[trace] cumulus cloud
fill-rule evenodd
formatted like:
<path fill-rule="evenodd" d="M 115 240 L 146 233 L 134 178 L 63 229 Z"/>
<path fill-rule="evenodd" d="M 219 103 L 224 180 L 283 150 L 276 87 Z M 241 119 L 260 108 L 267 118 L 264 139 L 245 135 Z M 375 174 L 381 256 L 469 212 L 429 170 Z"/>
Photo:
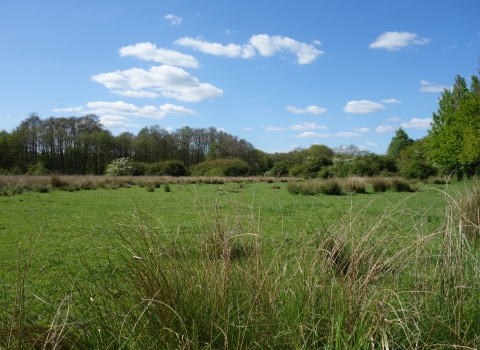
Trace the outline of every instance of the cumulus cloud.
<path fill-rule="evenodd" d="M 300 131 L 311 130 L 322 129 L 326 129 L 326 126 L 322 125 L 318 125 L 315 123 L 304 123 L 300 124 L 289 126 L 289 129 Z"/>
<path fill-rule="evenodd" d="M 262 56 L 271 56 L 278 52 L 287 51 L 294 53 L 297 57 L 297 64 L 307 64 L 313 62 L 319 55 L 323 54 L 323 51 L 318 50 L 314 45 L 296 41 L 296 40 L 287 37 L 277 36 L 270 36 L 266 34 L 261 34 L 257 35 L 253 35 L 249 42 Z M 320 45 L 319 40 L 314 44 Z"/>
<path fill-rule="evenodd" d="M 130 120 L 122 116 L 116 115 L 104 115 L 99 118 L 101 123 L 107 128 L 115 129 L 124 130 L 127 128 L 140 128 L 141 126 L 131 122 Z"/>
<path fill-rule="evenodd" d="M 385 109 L 385 108 L 386 107 L 379 103 L 366 100 L 363 100 L 359 101 L 349 101 L 345 107 L 343 107 L 343 111 L 349 113 L 363 114 L 376 112 L 377 111 Z"/>
<path fill-rule="evenodd" d="M 376 132 L 378 133 L 382 133 L 393 132 L 397 129 L 396 127 L 389 125 L 385 125 L 387 126 L 380 126 L 376 128 Z"/>
<path fill-rule="evenodd" d="M 97 101 L 95 102 L 88 102 L 86 105 L 89 113 L 93 113 L 101 115 L 115 115 L 113 116 L 125 115 L 136 116 L 154 119 L 163 119 L 168 114 L 195 114 L 195 111 L 186 108 L 182 106 L 178 106 L 171 104 L 167 104 L 161 105 L 158 109 L 154 106 L 149 105 L 142 107 L 140 107 L 120 101 L 112 102 L 107 102 Z"/>
<path fill-rule="evenodd" d="M 227 45 L 223 45 L 218 43 L 213 42 L 209 42 L 198 39 L 194 39 L 189 37 L 185 37 L 175 41 L 174 43 L 181 46 L 190 47 L 204 53 L 206 53 L 218 56 L 237 57 L 247 58 L 251 57 L 255 55 L 255 51 L 251 45 L 237 45 L 231 43 Z"/>
<path fill-rule="evenodd" d="M 407 47 L 411 45 L 423 45 L 431 41 L 427 38 L 419 38 L 418 34 L 414 33 L 404 32 L 399 32 L 395 31 L 393 32 L 386 32 L 380 35 L 369 47 L 375 49 L 386 49 L 392 51 L 396 51 L 402 48 Z"/>
<path fill-rule="evenodd" d="M 159 94 L 154 92 L 147 91 L 143 91 L 125 90 L 126 91 L 118 90 L 113 90 L 111 92 L 116 94 L 122 96 L 137 98 L 155 98 L 159 96 Z"/>
<path fill-rule="evenodd" d="M 427 81 L 422 79 L 420 82 L 421 87 L 422 86 L 419 90 L 421 92 L 426 92 L 435 93 L 442 92 L 446 89 L 448 89 L 452 88 L 444 85 L 438 85 Z"/>
<path fill-rule="evenodd" d="M 162 96 L 169 98 L 174 98 L 181 101 L 194 102 L 200 101 L 204 99 L 218 97 L 222 96 L 223 91 L 207 83 L 202 83 L 183 69 L 167 65 L 153 66 L 148 71 L 140 68 L 134 68 L 126 70 L 100 74 L 92 76 L 92 80 L 102 84 L 107 88 L 123 91 L 131 90 L 138 91 L 142 91 L 146 89 L 153 89 L 160 92 Z"/>
<path fill-rule="evenodd" d="M 393 99 L 384 99 L 380 102 L 385 103 L 397 104 L 402 103 L 402 101 L 401 100 Z"/>
<path fill-rule="evenodd" d="M 247 44 L 240 45 L 231 43 L 227 45 L 186 37 L 176 40 L 174 43 L 181 46 L 190 47 L 199 51 L 210 54 L 220 56 L 249 58 L 255 56 L 257 51 L 262 56 L 267 57 L 272 56 L 279 52 L 289 51 L 295 54 L 297 58 L 296 62 L 301 65 L 313 62 L 319 55 L 323 54 L 323 51 L 318 50 L 314 45 L 301 42 L 295 40 L 287 37 L 277 36 L 270 36 L 266 34 L 260 34 L 252 36 Z M 320 41 L 314 41 L 315 45 L 320 45 Z"/>
<path fill-rule="evenodd" d="M 366 127 L 361 127 L 363 128 L 354 128 L 353 130 L 361 133 L 365 133 L 369 131 L 370 131 L 370 129 Z"/>
<path fill-rule="evenodd" d="M 430 128 L 432 122 L 432 118 L 428 118 L 422 119 L 414 118 L 409 121 L 401 124 L 401 127 L 407 129 L 414 129 L 425 130 Z"/>
<path fill-rule="evenodd" d="M 170 23 L 172 26 L 176 25 L 180 25 L 182 21 L 182 18 L 179 17 L 172 14 L 168 14 L 163 18 L 170 21 Z"/>
<path fill-rule="evenodd" d="M 296 136 L 298 138 L 327 138 L 338 137 L 355 138 L 363 136 L 357 133 L 345 132 L 340 132 L 335 134 L 323 133 L 308 132 L 304 132 Z"/>
<path fill-rule="evenodd" d="M 138 43 L 133 45 L 122 47 L 119 51 L 121 57 L 130 56 L 136 57 L 136 58 L 180 67 L 199 68 L 199 63 L 192 55 L 188 55 L 172 50 L 157 48 L 156 45 L 149 42 L 144 43 Z"/>
<path fill-rule="evenodd" d="M 82 106 L 78 106 L 76 107 L 58 108 L 51 110 L 54 112 L 73 112 L 80 113 L 84 112 L 84 107 Z"/>
<path fill-rule="evenodd" d="M 286 109 L 288 111 L 295 114 L 302 114 L 307 113 L 316 115 L 325 113 L 327 110 L 327 109 L 313 105 L 314 106 L 309 106 L 305 109 L 300 109 L 296 107 L 292 106 L 287 106 Z"/>

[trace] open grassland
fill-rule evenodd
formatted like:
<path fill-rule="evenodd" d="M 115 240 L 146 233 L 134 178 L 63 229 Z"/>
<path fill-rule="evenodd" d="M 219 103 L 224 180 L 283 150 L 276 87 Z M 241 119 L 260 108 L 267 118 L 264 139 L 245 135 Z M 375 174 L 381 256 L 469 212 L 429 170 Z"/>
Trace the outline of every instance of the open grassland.
<path fill-rule="evenodd" d="M 38 191 L 23 177 L 24 190 L 14 193 L 16 179 L 7 176 L 10 182 L 5 196 L 0 196 L 0 255 L 2 277 L 0 309 L 0 348 L 183 349 L 362 349 L 447 348 L 457 346 L 474 349 L 480 344 L 480 273 L 477 220 L 480 192 L 476 183 L 453 183 L 449 185 L 410 184 L 415 192 L 373 192 L 374 181 L 365 184 L 365 191 L 344 191 L 360 184 L 358 179 L 341 185 L 344 196 L 296 195 L 317 188 L 318 184 L 277 182 L 256 182 L 251 178 L 226 183 L 226 179 L 193 179 L 140 178 L 129 180 L 103 177 L 75 178 L 77 184 L 96 181 L 111 185 L 73 188 L 67 177 L 41 178 L 48 190 Z"/>

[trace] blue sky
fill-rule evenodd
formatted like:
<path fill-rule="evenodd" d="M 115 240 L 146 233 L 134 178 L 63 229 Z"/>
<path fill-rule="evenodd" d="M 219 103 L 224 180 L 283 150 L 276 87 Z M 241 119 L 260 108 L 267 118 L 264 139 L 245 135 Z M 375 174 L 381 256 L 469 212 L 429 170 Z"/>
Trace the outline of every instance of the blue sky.
<path fill-rule="evenodd" d="M 396 129 L 402 126 L 412 139 L 426 136 L 432 112 L 437 110 L 437 101 L 443 89 L 451 86 L 457 73 L 466 78 L 476 73 L 480 54 L 480 2 L 475 0 L 437 1 L 382 1 L 334 0 L 258 1 L 167 0 L 135 1 L 16 1 L 4 2 L 0 14 L 0 128 L 10 131 L 34 110 L 42 117 L 80 116 L 89 113 L 98 113 L 104 125 L 116 135 L 124 131 L 138 132 L 142 127 L 157 124 L 172 131 L 186 125 L 197 128 L 214 126 L 245 139 L 264 152 L 289 151 L 298 146 L 307 147 L 315 143 L 334 147 L 344 144 L 352 144 L 377 153 L 384 153 Z"/>

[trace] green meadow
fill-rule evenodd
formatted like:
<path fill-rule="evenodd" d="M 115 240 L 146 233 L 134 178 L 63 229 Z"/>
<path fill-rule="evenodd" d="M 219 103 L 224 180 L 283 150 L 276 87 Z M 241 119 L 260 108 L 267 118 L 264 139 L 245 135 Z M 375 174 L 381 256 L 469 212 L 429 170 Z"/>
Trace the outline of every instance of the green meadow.
<path fill-rule="evenodd" d="M 470 202 L 480 203 L 478 185 L 472 181 L 447 184 L 413 183 L 414 192 L 374 192 L 369 180 L 364 193 L 302 195 L 286 189 L 292 184 L 285 182 L 257 182 L 245 181 L 218 183 L 187 183 L 125 184 L 108 189 L 27 191 L 0 197 L 0 255 L 2 280 L 0 300 L 0 348 L 180 349 L 334 349 L 477 348 L 480 341 L 480 279 L 478 241 L 478 221 L 472 220 Z"/>

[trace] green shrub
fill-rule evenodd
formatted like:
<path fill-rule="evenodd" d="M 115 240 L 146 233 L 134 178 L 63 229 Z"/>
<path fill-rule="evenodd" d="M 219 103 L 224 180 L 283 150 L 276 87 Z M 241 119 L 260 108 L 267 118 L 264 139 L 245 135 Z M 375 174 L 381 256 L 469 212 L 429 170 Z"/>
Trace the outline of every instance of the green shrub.
<path fill-rule="evenodd" d="M 150 165 L 147 170 L 147 175 L 154 176 L 184 176 L 186 173 L 186 169 L 182 162 L 175 160 L 170 160 L 163 162 L 158 162 Z"/>
<path fill-rule="evenodd" d="M 419 179 L 423 180 L 429 177 L 437 175 L 437 168 L 431 164 L 421 161 L 413 160 L 415 161 L 411 161 L 403 167 L 400 174 L 404 177 L 408 179 Z"/>
<path fill-rule="evenodd" d="M 132 175 L 137 176 L 142 176 L 146 175 L 149 169 L 149 164 L 143 162 L 133 161 L 132 163 L 133 171 Z"/>
<path fill-rule="evenodd" d="M 291 167 L 288 163 L 284 161 L 279 161 L 281 162 L 276 162 L 270 170 L 269 169 L 268 175 L 271 176 L 280 177 L 287 176 L 289 172 L 290 167 Z"/>
<path fill-rule="evenodd" d="M 249 172 L 249 168 L 247 163 L 239 159 L 234 158 L 232 159 L 218 159 L 210 160 L 200 163 L 196 165 L 191 168 L 191 175 L 196 176 L 246 176 Z"/>

